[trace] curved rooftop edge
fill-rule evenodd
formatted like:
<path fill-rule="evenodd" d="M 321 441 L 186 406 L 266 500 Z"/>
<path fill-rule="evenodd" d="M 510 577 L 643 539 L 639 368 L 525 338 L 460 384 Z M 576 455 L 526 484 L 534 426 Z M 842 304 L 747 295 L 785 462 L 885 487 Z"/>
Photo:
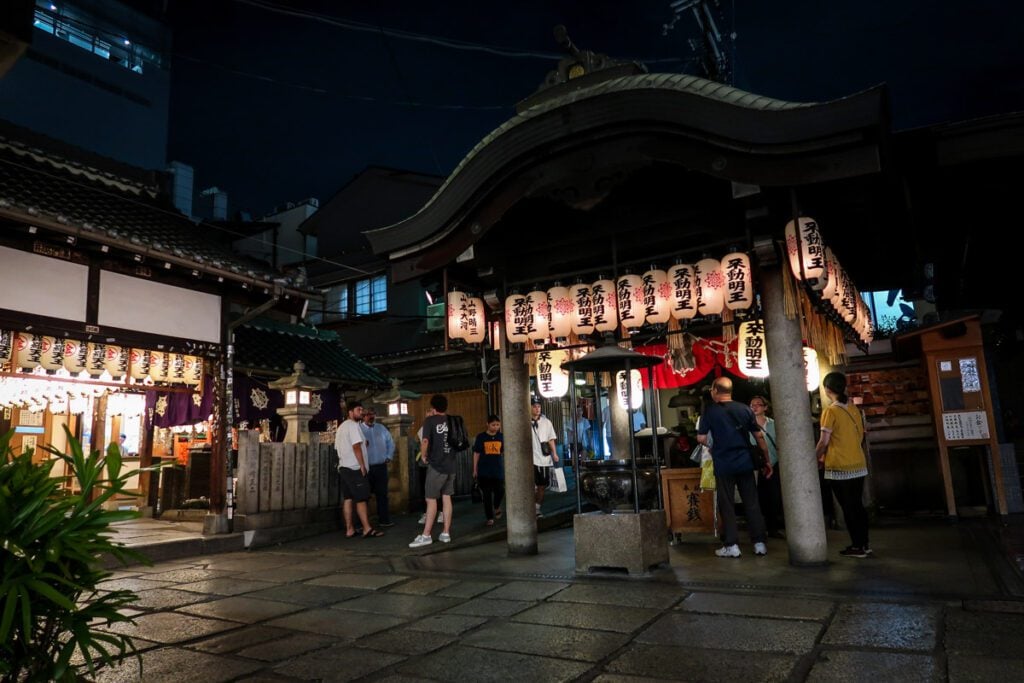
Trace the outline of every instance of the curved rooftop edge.
<path fill-rule="evenodd" d="M 498 175 L 505 176 L 518 160 L 536 160 L 538 154 L 556 143 L 584 139 L 589 135 L 657 131 L 696 138 L 725 149 L 741 149 L 748 153 L 779 154 L 789 150 L 826 149 L 850 142 L 849 132 L 878 129 L 888 120 L 886 90 L 884 84 L 840 99 L 824 102 L 790 102 L 750 93 L 730 86 L 685 74 L 643 74 L 618 77 L 569 91 L 516 114 L 478 142 L 419 212 L 399 223 L 365 232 L 375 254 L 392 253 L 422 242 L 464 215 L 468 203 L 481 201 L 485 184 Z"/>

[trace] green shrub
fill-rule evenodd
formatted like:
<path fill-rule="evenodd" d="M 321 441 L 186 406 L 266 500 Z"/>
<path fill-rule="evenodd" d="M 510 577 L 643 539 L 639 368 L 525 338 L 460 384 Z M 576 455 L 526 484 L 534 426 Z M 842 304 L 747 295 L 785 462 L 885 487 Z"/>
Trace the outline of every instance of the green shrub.
<path fill-rule="evenodd" d="M 9 445 L 13 432 L 0 437 L 0 600 L 0 681 L 74 681 L 137 652 L 130 637 L 99 630 L 105 625 L 133 621 L 119 612 L 138 600 L 129 590 L 99 591 L 98 584 L 112 574 L 100 565 L 106 554 L 124 563 L 130 560 L 148 562 L 145 557 L 112 540 L 109 524 L 135 517 L 137 512 L 103 510 L 103 503 L 122 492 L 131 473 L 121 473 L 121 458 L 117 445 L 110 445 L 104 458 L 98 451 L 85 455 L 80 444 L 66 429 L 71 456 L 46 449 L 69 466 L 80 493 L 72 493 L 61 488 L 61 480 L 50 476 L 52 460 L 33 465 L 31 451 L 16 456 Z"/>

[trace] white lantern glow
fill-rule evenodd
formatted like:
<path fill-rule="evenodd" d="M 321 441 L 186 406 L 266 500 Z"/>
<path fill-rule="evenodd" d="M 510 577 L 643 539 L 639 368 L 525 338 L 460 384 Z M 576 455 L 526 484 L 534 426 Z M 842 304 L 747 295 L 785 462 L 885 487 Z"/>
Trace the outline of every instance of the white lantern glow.
<path fill-rule="evenodd" d="M 839 269 L 839 264 L 830 248 L 825 247 L 826 283 L 821 292 L 821 297 L 823 301 L 830 303 L 835 295 L 839 279 L 838 273 Z"/>
<path fill-rule="evenodd" d="M 452 291 L 447 294 L 446 300 L 447 320 L 447 329 L 449 339 L 465 339 L 467 327 L 465 320 L 468 297 L 466 293 L 458 291 Z"/>
<path fill-rule="evenodd" d="M 801 217 L 795 222 L 790 220 L 785 227 L 786 246 L 791 268 L 794 276 L 803 281 L 814 290 L 821 291 L 826 285 L 828 276 L 825 259 L 824 246 L 817 223 L 813 218 Z"/>
<path fill-rule="evenodd" d="M 129 357 L 127 348 L 114 345 L 107 345 L 105 350 L 104 369 L 115 379 L 119 379 L 123 377 L 128 373 Z"/>
<path fill-rule="evenodd" d="M 30 370 L 34 369 L 39 366 L 42 353 L 42 341 L 41 337 L 27 333 L 19 332 L 15 337 L 13 353 L 14 361 L 14 365 L 19 368 Z"/>
<path fill-rule="evenodd" d="M 726 255 L 721 261 L 722 271 L 726 285 L 724 306 L 730 310 L 748 310 L 753 303 L 754 297 L 751 262 L 749 256 L 742 252 L 735 252 Z"/>
<path fill-rule="evenodd" d="M 194 356 L 184 356 L 185 370 L 184 383 L 189 386 L 195 386 L 201 384 L 203 369 L 203 362 L 201 358 Z"/>
<path fill-rule="evenodd" d="M 585 283 L 576 283 L 569 288 L 570 297 L 573 303 L 572 330 L 576 335 L 585 335 L 593 333 L 595 328 L 594 321 L 593 291 L 590 285 Z"/>
<path fill-rule="evenodd" d="M 536 376 L 538 391 L 544 398 L 558 398 L 563 396 L 567 393 L 569 385 L 569 377 L 567 371 L 562 369 L 562 364 L 566 361 L 567 354 L 564 350 L 554 349 L 541 351 L 537 358 L 537 372 Z"/>
<path fill-rule="evenodd" d="M 561 286 L 555 286 L 548 289 L 547 296 L 550 314 L 550 321 L 549 325 L 552 338 L 566 338 L 572 330 L 575 306 L 568 288 Z"/>
<path fill-rule="evenodd" d="M 41 346 L 40 365 L 45 369 L 51 371 L 55 371 L 63 367 L 64 345 L 64 340 L 44 335 L 41 339 Z"/>
<path fill-rule="evenodd" d="M 643 388 L 640 371 L 633 368 L 630 372 L 630 386 L 627 385 L 625 372 L 624 370 L 616 372 L 616 392 L 620 406 L 624 409 L 639 410 L 643 404 Z"/>
<path fill-rule="evenodd" d="M 64 339 L 64 345 L 63 366 L 71 375 L 77 375 L 84 371 L 87 359 L 87 345 L 79 340 L 69 339 Z"/>
<path fill-rule="evenodd" d="M 672 288 L 671 315 L 676 319 L 690 319 L 696 316 L 697 310 L 696 280 L 693 266 L 688 264 L 675 264 L 668 270 L 668 280 Z"/>
<path fill-rule="evenodd" d="M 645 313 L 643 305 L 643 282 L 641 276 L 628 273 L 619 277 L 616 282 L 616 296 L 619 318 L 623 326 L 628 329 L 639 328 L 645 323 Z"/>
<path fill-rule="evenodd" d="M 535 329 L 528 333 L 528 338 L 536 343 L 543 342 L 548 339 L 550 332 L 549 328 L 550 322 L 550 309 L 546 291 L 533 290 L 528 295 L 533 314 Z"/>
<path fill-rule="evenodd" d="M 185 368 L 185 354 L 173 353 L 169 355 L 169 362 L 168 381 L 173 384 L 185 384 L 186 369 Z"/>
<path fill-rule="evenodd" d="M 0 330 L 0 364 L 10 360 L 13 349 L 15 335 L 12 331 L 6 330 Z"/>
<path fill-rule="evenodd" d="M 856 318 L 856 314 L 857 308 L 856 303 L 859 299 L 859 295 L 852 279 L 844 270 L 842 276 L 842 292 L 840 298 L 840 306 L 838 311 L 845 321 L 852 324 Z"/>
<path fill-rule="evenodd" d="M 169 369 L 169 354 L 162 351 L 150 351 L 150 363 L 149 378 L 155 382 L 166 382 L 168 377 Z"/>
<path fill-rule="evenodd" d="M 721 268 L 721 264 L 717 259 L 707 258 L 699 261 L 694 265 L 697 291 L 697 312 L 702 315 L 716 315 L 721 313 L 724 305 L 725 279 Z"/>
<path fill-rule="evenodd" d="M 525 343 L 530 337 L 530 333 L 536 331 L 533 309 L 528 295 L 514 294 L 507 297 L 505 301 L 506 336 L 510 343 Z"/>
<path fill-rule="evenodd" d="M 739 367 L 744 374 L 752 378 L 763 378 L 769 375 L 765 338 L 765 326 L 762 320 L 744 322 L 740 326 L 738 334 L 738 345 L 737 352 Z"/>
<path fill-rule="evenodd" d="M 598 332 L 605 332 L 614 331 L 618 325 L 618 313 L 615 284 L 611 279 L 600 279 L 592 284 L 593 317 L 594 329 Z"/>
<path fill-rule="evenodd" d="M 672 289 L 665 271 L 658 269 L 650 269 L 642 275 L 643 287 L 643 300 L 646 323 L 657 324 L 666 323 L 670 316 L 672 293 Z"/>
<path fill-rule="evenodd" d="M 142 349 L 132 348 L 130 352 L 129 369 L 129 374 L 131 378 L 141 381 L 145 379 L 149 376 L 150 360 L 150 352 Z"/>
<path fill-rule="evenodd" d="M 803 356 L 807 391 L 816 391 L 821 381 L 820 374 L 820 368 L 818 362 L 818 356 L 816 350 L 805 346 L 803 349 Z"/>
<path fill-rule="evenodd" d="M 487 327 L 486 324 L 484 302 L 482 298 L 478 297 L 470 297 L 467 302 L 466 317 L 466 331 L 465 340 L 470 343 L 474 344 L 478 344 L 483 342 L 486 336 Z"/>

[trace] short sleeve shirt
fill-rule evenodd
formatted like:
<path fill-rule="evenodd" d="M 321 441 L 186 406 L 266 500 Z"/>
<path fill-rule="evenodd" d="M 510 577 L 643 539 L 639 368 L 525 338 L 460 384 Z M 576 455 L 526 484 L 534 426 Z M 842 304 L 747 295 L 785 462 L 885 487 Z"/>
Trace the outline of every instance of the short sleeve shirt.
<path fill-rule="evenodd" d="M 553 465 L 553 459 L 549 456 L 545 457 L 542 453 L 541 444 L 557 439 L 556 433 L 550 420 L 542 414 L 537 420 L 532 420 L 531 427 L 532 433 L 531 437 L 533 449 L 533 462 L 535 466 L 545 467 L 549 467 Z"/>
<path fill-rule="evenodd" d="M 342 467 L 358 471 L 360 467 L 353 446 L 361 443 L 365 463 L 366 449 L 366 444 L 360 424 L 353 420 L 347 418 L 339 427 L 336 434 L 335 445 L 338 452 L 339 462 Z"/>
<path fill-rule="evenodd" d="M 702 435 L 711 434 L 713 438 L 711 449 L 715 475 L 732 475 L 752 471 L 754 467 L 750 457 L 749 434 L 761 431 L 750 408 L 742 403 L 730 401 L 723 403 L 714 403 L 708 406 L 699 422 L 698 434 Z"/>
<path fill-rule="evenodd" d="M 440 473 L 447 474 L 453 474 L 456 470 L 455 454 L 449 445 L 447 415 L 434 415 L 426 418 L 423 428 L 423 435 L 428 441 L 428 449 L 427 453 L 428 465 Z"/>
<path fill-rule="evenodd" d="M 480 477 L 504 479 L 503 454 L 503 436 L 500 431 L 493 435 L 483 432 L 477 435 L 473 448 L 473 453 L 480 453 L 477 468 L 477 472 Z"/>

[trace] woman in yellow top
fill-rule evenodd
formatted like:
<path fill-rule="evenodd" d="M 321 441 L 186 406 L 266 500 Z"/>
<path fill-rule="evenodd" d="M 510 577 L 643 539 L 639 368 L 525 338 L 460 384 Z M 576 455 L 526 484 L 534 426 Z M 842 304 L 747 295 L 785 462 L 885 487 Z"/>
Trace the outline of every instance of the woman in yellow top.
<path fill-rule="evenodd" d="M 865 431 L 863 419 L 859 410 L 851 404 L 846 393 L 847 381 L 842 373 L 834 372 L 827 374 L 823 381 L 824 390 L 831 403 L 821 414 L 821 432 L 816 451 L 820 467 L 824 467 L 824 478 L 840 503 L 852 544 L 840 552 L 842 556 L 864 558 L 872 554 L 869 544 L 868 529 L 868 516 L 862 501 L 864 482 L 867 475 L 866 459 L 862 446 Z"/>

